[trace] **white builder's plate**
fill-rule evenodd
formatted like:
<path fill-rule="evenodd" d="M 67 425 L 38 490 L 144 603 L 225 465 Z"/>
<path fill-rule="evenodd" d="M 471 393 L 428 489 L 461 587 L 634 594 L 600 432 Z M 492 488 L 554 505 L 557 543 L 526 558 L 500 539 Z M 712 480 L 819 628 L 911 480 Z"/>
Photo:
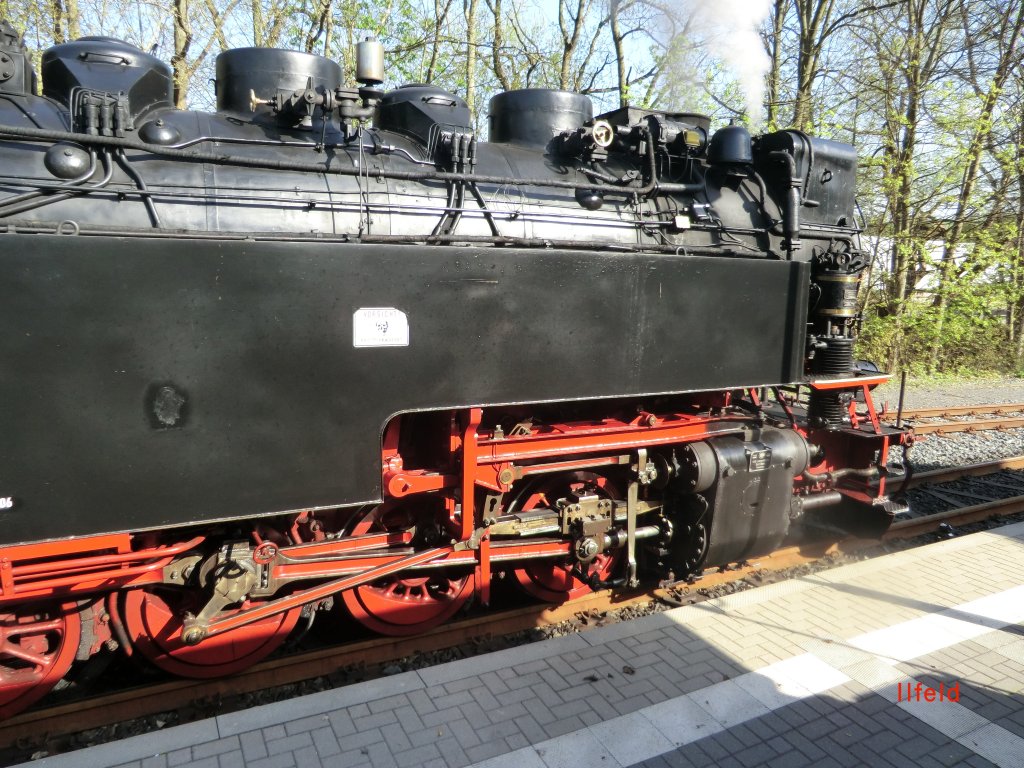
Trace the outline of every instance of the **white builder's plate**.
<path fill-rule="evenodd" d="M 362 347 L 389 347 L 409 345 L 409 326 L 407 316 L 403 311 L 393 308 L 360 308 L 353 313 L 353 346 L 357 348 Z"/>

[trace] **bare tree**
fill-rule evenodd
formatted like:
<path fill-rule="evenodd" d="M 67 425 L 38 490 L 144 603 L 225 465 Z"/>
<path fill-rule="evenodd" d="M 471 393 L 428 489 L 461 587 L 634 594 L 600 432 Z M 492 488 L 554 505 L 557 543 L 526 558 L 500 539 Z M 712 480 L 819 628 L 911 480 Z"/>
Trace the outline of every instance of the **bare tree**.
<path fill-rule="evenodd" d="M 767 94 L 767 107 L 766 122 L 770 129 L 776 129 L 780 127 L 779 120 L 779 110 L 781 99 L 781 86 L 784 49 L 782 37 L 784 32 L 784 26 L 789 12 L 792 6 L 792 0 L 773 0 L 772 7 L 769 18 L 769 26 L 763 36 L 767 53 L 771 63 L 766 80 Z"/>

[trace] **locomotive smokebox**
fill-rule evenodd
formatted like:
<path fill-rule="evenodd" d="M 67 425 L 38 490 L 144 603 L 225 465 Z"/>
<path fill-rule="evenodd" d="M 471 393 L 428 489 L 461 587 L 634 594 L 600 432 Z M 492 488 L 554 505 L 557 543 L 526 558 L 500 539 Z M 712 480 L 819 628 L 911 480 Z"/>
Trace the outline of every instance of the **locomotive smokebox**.
<path fill-rule="evenodd" d="M 218 111 L 230 112 L 247 115 L 254 111 L 252 94 L 261 99 L 271 99 L 281 92 L 291 93 L 308 87 L 311 78 L 313 90 L 334 90 L 342 85 L 342 70 L 336 62 L 321 56 L 296 51 L 249 47 L 224 51 L 216 58 L 216 101 Z"/>
<path fill-rule="evenodd" d="M 545 149 L 553 138 L 564 131 L 575 131 L 593 118 L 592 102 L 588 96 L 558 90 L 535 88 L 510 91 L 495 95 L 489 102 L 489 141 L 496 143 L 510 143 Z"/>

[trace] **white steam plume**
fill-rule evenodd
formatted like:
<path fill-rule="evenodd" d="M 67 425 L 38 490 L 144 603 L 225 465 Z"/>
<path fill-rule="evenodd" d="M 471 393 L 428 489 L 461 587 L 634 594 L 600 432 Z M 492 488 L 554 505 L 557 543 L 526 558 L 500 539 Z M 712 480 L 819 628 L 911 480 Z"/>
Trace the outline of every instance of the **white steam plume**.
<path fill-rule="evenodd" d="M 765 88 L 765 76 L 770 66 L 770 61 L 760 36 L 760 27 L 770 12 L 772 0 L 689 0 L 688 5 L 692 13 L 691 22 L 693 28 L 705 34 L 710 53 L 724 63 L 736 78 L 744 97 L 744 107 L 753 128 L 759 127 L 762 120 Z"/>

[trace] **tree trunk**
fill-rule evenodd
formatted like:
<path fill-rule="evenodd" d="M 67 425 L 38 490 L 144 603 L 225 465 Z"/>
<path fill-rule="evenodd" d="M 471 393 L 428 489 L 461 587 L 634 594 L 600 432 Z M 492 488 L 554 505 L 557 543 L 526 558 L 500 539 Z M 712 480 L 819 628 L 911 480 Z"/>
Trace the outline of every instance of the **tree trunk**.
<path fill-rule="evenodd" d="M 78 0 L 65 0 L 65 7 L 68 31 L 68 39 L 75 40 L 81 37 L 80 17 L 78 5 Z"/>
<path fill-rule="evenodd" d="M 801 130 L 809 129 L 811 121 L 811 105 L 814 82 L 818 75 L 820 55 L 826 38 L 826 29 L 829 25 L 835 4 L 835 0 L 795 0 L 798 21 L 799 39 L 796 96 L 794 111 L 793 126 Z"/>
<path fill-rule="evenodd" d="M 566 3 L 570 0 L 560 0 L 558 17 L 559 25 L 562 35 L 563 48 L 559 76 L 559 89 L 570 90 L 573 84 L 571 74 L 572 59 L 579 45 L 580 36 L 584 26 L 586 14 L 590 4 L 590 0 L 577 0 L 575 16 L 572 20 L 571 31 L 568 25 Z"/>
<path fill-rule="evenodd" d="M 512 89 L 512 84 L 505 67 L 503 55 L 504 37 L 504 26 L 505 22 L 502 5 L 503 0 L 488 0 L 488 6 L 492 14 L 494 22 L 493 32 L 492 61 L 493 71 L 502 89 L 506 91 Z"/>
<path fill-rule="evenodd" d="M 436 75 L 436 68 L 441 46 L 441 39 L 443 27 L 447 19 L 452 0 L 448 0 L 442 3 L 442 0 L 434 0 L 434 6 L 435 18 L 433 39 L 430 42 L 430 57 L 425 72 L 424 82 L 428 83 L 432 83 Z"/>
<path fill-rule="evenodd" d="M 188 0 L 173 0 L 174 52 L 171 58 L 174 84 L 173 91 L 174 105 L 180 109 L 185 109 L 190 75 L 188 68 L 188 54 L 192 40 L 192 32 L 188 14 Z"/>
<path fill-rule="evenodd" d="M 626 55 L 624 49 L 624 40 L 620 25 L 619 15 L 622 4 L 621 0 L 611 0 L 609 11 L 610 28 L 616 62 L 617 84 L 620 108 L 629 106 L 630 101 Z"/>
<path fill-rule="evenodd" d="M 61 0 L 50 0 L 49 6 L 50 12 L 51 29 L 54 43 L 58 44 L 66 42 L 67 38 L 64 29 L 64 8 Z"/>
<path fill-rule="evenodd" d="M 790 0 L 774 0 L 770 36 L 765 42 L 770 61 L 770 67 L 767 77 L 767 127 L 769 131 L 777 130 L 782 127 L 779 123 L 779 110 L 781 95 L 782 37 L 784 29 L 784 23 L 790 7 Z"/>
<path fill-rule="evenodd" d="M 476 121 L 476 72 L 477 50 L 477 17 L 478 0 L 465 0 L 467 30 L 466 57 L 466 99 L 472 118 Z"/>

